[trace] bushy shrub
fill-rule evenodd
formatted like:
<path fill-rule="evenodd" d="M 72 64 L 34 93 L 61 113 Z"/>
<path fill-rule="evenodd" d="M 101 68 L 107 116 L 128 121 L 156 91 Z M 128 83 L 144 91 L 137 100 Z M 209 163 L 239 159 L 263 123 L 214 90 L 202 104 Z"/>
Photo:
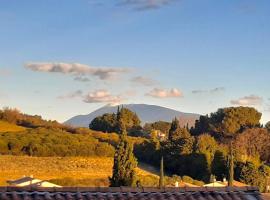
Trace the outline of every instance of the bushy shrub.
<path fill-rule="evenodd" d="M 13 134 L 6 133 L 0 134 L 0 153 L 3 154 L 21 155 L 38 156 L 99 156 L 103 156 L 112 157 L 114 154 L 114 147 L 107 143 L 101 142 L 90 135 L 80 134 L 71 134 L 64 131 L 58 130 L 54 130 L 43 128 L 38 128 L 36 129 L 30 129 L 24 132 L 12 133 Z"/>

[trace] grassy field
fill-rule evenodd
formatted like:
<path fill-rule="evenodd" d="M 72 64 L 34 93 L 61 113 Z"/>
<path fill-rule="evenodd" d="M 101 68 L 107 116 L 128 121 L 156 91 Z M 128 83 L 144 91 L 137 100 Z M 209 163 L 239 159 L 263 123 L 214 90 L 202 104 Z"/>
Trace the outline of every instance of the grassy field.
<path fill-rule="evenodd" d="M 95 158 L 69 157 L 38 157 L 16 156 L 0 156 L 0 186 L 6 185 L 6 180 L 12 180 L 20 178 L 25 175 L 26 176 L 32 175 L 36 178 L 44 180 L 49 180 L 55 183 L 65 186 L 109 186 L 108 177 L 111 176 L 112 171 L 113 159 L 111 158 L 103 158 L 99 157 Z M 148 184 L 157 184 L 158 178 L 157 176 L 151 173 L 138 168 L 138 172 L 139 176 L 143 178 Z"/>
<path fill-rule="evenodd" d="M 26 130 L 26 128 L 12 124 L 8 123 L 9 122 L 0 121 L 0 132 L 18 132 Z"/>

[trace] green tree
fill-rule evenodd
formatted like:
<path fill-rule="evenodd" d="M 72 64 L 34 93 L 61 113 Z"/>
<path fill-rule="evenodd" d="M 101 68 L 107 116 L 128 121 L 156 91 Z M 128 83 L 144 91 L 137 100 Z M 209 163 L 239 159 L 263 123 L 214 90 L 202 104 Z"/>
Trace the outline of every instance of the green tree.
<path fill-rule="evenodd" d="M 115 132 L 119 133 L 120 132 L 121 134 L 121 127 L 119 127 L 119 122 L 122 121 L 122 122 L 125 126 L 129 133 L 132 132 L 133 135 L 137 135 L 136 134 L 140 135 L 142 133 L 137 133 L 135 132 L 140 132 L 141 128 L 142 129 L 140 125 L 141 122 L 137 114 L 126 108 L 125 108 L 122 106 L 121 110 L 118 106 L 116 117 L 116 121 Z"/>
<path fill-rule="evenodd" d="M 258 186 L 259 176 L 258 170 L 256 166 L 255 167 L 254 163 L 250 162 L 246 162 L 243 166 L 240 172 L 240 181 L 241 181 L 247 184 L 254 186 Z"/>
<path fill-rule="evenodd" d="M 137 181 L 136 172 L 135 170 L 137 166 L 137 161 L 133 153 L 133 145 L 129 142 L 127 137 L 127 133 L 125 129 L 125 126 L 121 120 L 120 119 L 119 126 L 122 130 L 121 137 L 120 135 L 120 140 L 115 152 L 113 170 L 113 175 L 110 179 L 110 184 L 112 187 L 127 186 L 135 186 Z"/>
<path fill-rule="evenodd" d="M 152 130 L 158 130 L 165 134 L 166 134 L 167 137 L 171 126 L 171 123 L 163 121 L 156 121 L 158 122 L 150 123 L 146 123 L 143 128 L 148 134 L 151 133 Z"/>
<path fill-rule="evenodd" d="M 160 173 L 159 182 L 159 186 L 160 188 L 164 187 L 164 165 L 163 158 L 162 156 L 160 163 Z"/>
<path fill-rule="evenodd" d="M 270 136 L 269 132 L 265 129 L 261 128 L 251 128 L 253 129 L 248 129 L 246 130 L 242 133 L 236 136 L 234 143 L 235 148 L 237 148 L 236 155 L 238 160 L 242 160 L 240 161 L 245 162 L 248 160 L 256 160 L 260 161 L 260 160 L 268 162 L 270 161 Z"/>
<path fill-rule="evenodd" d="M 228 174 L 229 177 L 228 178 L 228 186 L 232 187 L 233 186 L 234 176 L 234 157 L 232 148 L 232 144 L 230 148 L 230 153 L 228 157 L 228 171 L 229 169 Z"/>
<path fill-rule="evenodd" d="M 268 181 L 270 177 L 270 167 L 264 164 L 263 164 L 257 169 L 259 170 L 260 178 L 259 185 L 258 185 L 261 191 L 262 192 L 266 192 L 267 188 L 268 184 L 269 186 L 269 181 Z"/>
<path fill-rule="evenodd" d="M 172 122 L 171 125 L 168 136 L 168 138 L 171 142 L 176 141 L 180 138 L 180 125 L 178 120 L 177 119 L 176 117 Z"/>
<path fill-rule="evenodd" d="M 7 107 L 6 106 L 3 110 L 3 111 L 0 112 L 0 119 L 4 121 L 8 121 L 7 122 L 15 124 L 21 119 L 22 115 L 18 109 L 14 109 Z"/>
<path fill-rule="evenodd" d="M 179 124 L 177 119 L 174 119 L 171 125 L 171 127 L 169 133 L 169 137 L 167 141 L 161 142 L 161 151 L 163 156 L 166 163 L 166 168 L 167 168 L 173 173 L 180 175 L 186 175 L 186 174 L 190 175 L 190 166 L 186 163 L 190 164 L 193 159 L 192 154 L 194 146 L 194 140 L 195 140 L 187 130 L 186 128 L 180 128 Z"/>
<path fill-rule="evenodd" d="M 198 135 L 209 132 L 210 130 L 210 120 L 208 115 L 204 116 L 200 116 L 200 118 L 199 119 L 195 121 L 195 125 L 194 129 L 192 126 L 191 131 L 192 135 Z"/>
<path fill-rule="evenodd" d="M 259 187 L 260 191 L 263 192 L 265 191 L 267 184 L 267 178 L 269 178 L 270 174 L 270 167 L 263 164 L 258 167 L 257 166 L 257 165 L 251 162 L 246 162 L 242 167 L 240 171 L 240 181 L 252 186 L 256 186 Z"/>
<path fill-rule="evenodd" d="M 211 165 L 211 173 L 216 175 L 214 176 L 216 176 L 218 180 L 221 180 L 225 177 L 227 177 L 227 161 L 225 156 L 223 152 L 218 150 L 217 150 L 214 155 L 214 158 Z"/>
<path fill-rule="evenodd" d="M 186 128 L 182 128 L 184 129 L 180 129 L 180 137 L 177 143 L 178 148 L 179 146 L 180 154 L 183 155 L 187 155 L 192 153 L 193 152 L 194 142 L 195 140 L 187 130 Z"/>
<path fill-rule="evenodd" d="M 172 123 L 170 128 L 168 140 L 163 144 L 163 149 L 165 153 L 166 151 L 166 157 L 172 157 L 169 159 L 174 159 L 173 156 L 186 155 L 191 154 L 193 150 L 194 142 L 195 139 L 191 135 L 187 130 L 186 128 L 180 128 L 179 123 L 179 121 L 175 118 Z"/>
<path fill-rule="evenodd" d="M 140 126 L 141 121 L 140 120 L 136 113 L 135 113 L 130 110 L 126 108 L 122 107 L 119 111 L 118 109 L 117 116 L 117 121 L 119 121 L 120 117 L 123 121 L 123 123 L 124 123 L 127 130 L 131 129 L 131 128 Z"/>
<path fill-rule="evenodd" d="M 129 133 L 132 133 L 133 135 L 140 134 L 140 130 L 142 129 L 140 125 L 141 122 L 136 113 L 133 112 L 126 108 L 121 107 L 121 110 L 118 106 L 117 113 L 117 114 L 112 113 L 107 113 L 97 117 L 93 119 L 89 125 L 89 128 L 93 130 L 99 131 L 112 133 L 113 132 L 121 133 L 122 132 L 118 122 L 121 120 L 125 125 L 125 126 Z"/>
<path fill-rule="evenodd" d="M 220 134 L 225 137 L 229 136 L 230 137 L 236 133 L 241 132 L 245 129 L 248 128 L 255 127 L 259 127 L 260 125 L 261 113 L 256 110 L 255 108 L 247 107 L 230 107 L 228 108 L 224 108 L 220 109 L 219 108 L 217 112 L 213 113 L 209 116 L 202 117 L 195 123 L 195 127 L 193 131 L 196 134 L 201 134 L 206 132 L 210 132 L 218 134 Z"/>
<path fill-rule="evenodd" d="M 111 114 L 107 113 L 105 114 L 97 117 L 92 120 L 89 126 L 90 129 L 98 131 L 106 132 L 110 133 L 115 131 L 116 122 L 116 118 L 115 114 Z"/>
<path fill-rule="evenodd" d="M 197 138 L 196 145 L 195 149 L 196 153 L 204 154 L 206 158 L 208 165 L 209 173 L 211 170 L 211 164 L 214 158 L 215 153 L 218 147 L 218 145 L 215 139 L 209 135 L 208 134 L 204 134 L 202 135 L 201 135 Z"/>

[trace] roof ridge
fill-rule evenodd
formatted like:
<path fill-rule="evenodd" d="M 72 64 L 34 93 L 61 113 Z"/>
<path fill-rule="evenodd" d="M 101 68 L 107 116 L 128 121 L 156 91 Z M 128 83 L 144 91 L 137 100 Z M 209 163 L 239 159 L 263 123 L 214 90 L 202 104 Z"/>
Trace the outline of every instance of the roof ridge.
<path fill-rule="evenodd" d="M 33 192 L 37 191 L 38 192 L 102 192 L 100 193 L 106 192 L 110 192 L 112 193 L 117 192 L 121 192 L 125 193 L 130 192 L 134 193 L 143 192 L 176 192 L 234 192 L 241 191 L 246 192 L 250 191 L 254 192 L 255 191 L 259 191 L 258 187 L 247 186 L 243 187 L 177 187 L 179 188 L 173 187 L 158 188 L 156 187 L 142 187 L 138 188 L 126 187 L 63 187 L 59 188 L 53 187 L 49 188 L 39 187 L 16 187 L 9 186 L 5 187 L 0 187 L 0 192 L 20 192 L 26 191 Z"/>

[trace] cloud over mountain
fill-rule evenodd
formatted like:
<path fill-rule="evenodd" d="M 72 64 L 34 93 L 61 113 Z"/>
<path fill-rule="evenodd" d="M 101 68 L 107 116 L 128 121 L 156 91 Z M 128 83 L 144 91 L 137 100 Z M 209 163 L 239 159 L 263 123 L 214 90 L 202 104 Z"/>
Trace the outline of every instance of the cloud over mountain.
<path fill-rule="evenodd" d="M 147 93 L 146 92 L 146 96 L 150 96 L 156 98 L 171 98 L 182 97 L 183 95 L 181 91 L 175 88 L 168 90 L 160 88 L 154 88 L 154 89 Z"/>
<path fill-rule="evenodd" d="M 56 73 L 60 73 L 65 74 L 74 75 L 78 77 L 85 76 L 93 76 L 97 77 L 102 80 L 105 80 L 110 79 L 118 75 L 131 71 L 127 68 L 111 67 L 94 67 L 78 63 L 69 63 L 57 62 L 53 62 L 51 63 L 29 63 L 25 64 L 25 67 L 33 71 L 41 72 Z"/>
<path fill-rule="evenodd" d="M 251 96 L 246 96 L 235 100 L 231 100 L 231 104 L 233 105 L 248 106 L 252 106 L 261 105 L 263 101 L 263 98 L 255 95 L 249 95 Z"/>
<path fill-rule="evenodd" d="M 116 104 L 120 104 L 123 100 L 123 99 L 120 95 L 116 96 L 112 95 L 109 91 L 105 90 L 96 90 L 96 91 L 88 93 L 84 98 L 84 102 L 87 103 L 103 103 Z"/>

